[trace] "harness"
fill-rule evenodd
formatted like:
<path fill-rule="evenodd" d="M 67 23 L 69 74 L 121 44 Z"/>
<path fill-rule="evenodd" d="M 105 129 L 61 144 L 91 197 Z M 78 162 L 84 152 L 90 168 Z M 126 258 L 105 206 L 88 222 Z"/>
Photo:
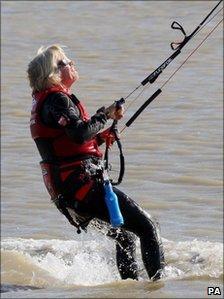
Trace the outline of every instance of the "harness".
<path fill-rule="evenodd" d="M 76 161 L 66 165 L 62 165 L 41 161 L 40 164 L 41 169 L 44 183 L 50 195 L 52 200 L 56 205 L 61 212 L 67 218 L 71 224 L 77 228 L 77 233 L 80 234 L 81 232 L 80 227 L 86 232 L 86 227 L 92 218 L 90 217 L 82 219 L 76 214 L 76 221 L 72 218 L 67 207 L 71 204 L 75 204 L 74 200 L 75 201 L 82 201 L 86 196 L 96 181 L 101 182 L 103 181 L 103 169 L 102 160 L 93 157 L 85 160 Z"/>
<path fill-rule="evenodd" d="M 48 160 L 44 160 L 39 163 L 42 171 L 43 180 L 51 199 L 56 205 L 59 210 L 64 214 L 71 224 L 77 228 L 77 232 L 80 233 L 80 227 L 84 229 L 86 225 L 86 221 L 74 221 L 69 212 L 66 205 L 68 201 L 82 201 L 90 190 L 96 180 L 102 180 L 103 167 L 102 154 L 98 147 L 96 138 L 81 144 L 77 144 L 68 138 L 63 128 L 51 128 L 43 124 L 40 118 L 40 113 L 42 105 L 49 94 L 59 92 L 66 94 L 78 108 L 80 112 L 80 118 L 84 121 L 88 121 L 89 116 L 83 105 L 81 103 L 75 96 L 68 93 L 67 91 L 60 87 L 54 87 L 41 92 L 33 94 L 33 102 L 30 123 L 30 128 L 32 137 L 38 144 L 38 140 L 44 140 L 49 143 L 52 148 L 52 159 Z"/>

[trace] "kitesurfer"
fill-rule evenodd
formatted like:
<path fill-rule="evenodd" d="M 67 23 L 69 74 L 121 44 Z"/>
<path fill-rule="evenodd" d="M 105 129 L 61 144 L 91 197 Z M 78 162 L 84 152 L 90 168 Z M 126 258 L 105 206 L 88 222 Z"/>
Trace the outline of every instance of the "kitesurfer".
<path fill-rule="evenodd" d="M 72 225 L 85 230 L 90 221 L 97 220 L 102 225 L 109 225 L 109 217 L 104 195 L 102 180 L 103 165 L 102 160 L 102 153 L 99 146 L 106 141 L 112 144 L 115 138 L 109 129 L 102 131 L 109 119 L 118 120 L 123 117 L 123 107 L 118 108 L 113 104 L 107 108 L 102 107 L 90 118 L 82 103 L 71 92 L 71 87 L 79 78 L 75 63 L 67 57 L 62 47 L 58 45 L 52 45 L 47 47 L 41 47 L 34 58 L 29 64 L 27 72 L 33 98 L 30 122 L 31 135 L 35 142 L 42 160 L 40 164 L 42 171 L 44 182 L 52 200 L 60 211 L 64 214 Z M 108 235 L 116 241 L 116 251 L 117 267 L 122 279 L 138 279 L 138 268 L 136 258 L 136 236 L 140 238 L 142 258 L 149 278 L 155 280 L 160 278 L 164 263 L 164 255 L 160 236 L 157 224 L 135 201 L 114 186 L 113 190 L 117 195 L 120 208 L 125 224 L 120 228 L 109 228 Z"/>

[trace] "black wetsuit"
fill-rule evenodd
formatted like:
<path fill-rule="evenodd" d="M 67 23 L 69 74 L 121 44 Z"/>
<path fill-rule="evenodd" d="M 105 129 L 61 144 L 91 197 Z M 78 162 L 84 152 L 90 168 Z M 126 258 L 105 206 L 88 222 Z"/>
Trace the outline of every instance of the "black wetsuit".
<path fill-rule="evenodd" d="M 76 214 L 89 223 L 88 219 L 92 219 L 99 220 L 100 226 L 106 224 L 109 228 L 107 235 L 116 240 L 116 250 L 117 266 L 122 279 L 132 278 L 133 279 L 138 279 L 138 268 L 136 260 L 136 254 L 135 235 L 140 238 L 142 258 L 145 267 L 149 277 L 155 279 L 159 278 L 161 270 L 164 266 L 164 254 L 160 236 L 158 226 L 144 210 L 133 200 L 117 188 L 113 187 L 114 191 L 117 195 L 121 212 L 124 219 L 124 224 L 121 229 L 114 229 L 109 226 L 109 215 L 104 198 L 104 191 L 102 183 L 97 180 L 83 201 L 66 200 L 67 207 L 75 211 Z M 97 113 L 91 118 L 87 126 L 80 118 L 80 114 L 78 108 L 69 100 L 67 96 L 61 93 L 50 94 L 45 101 L 41 110 L 41 118 L 44 124 L 54 128 L 59 126 L 58 121 L 62 115 L 71 120 L 65 128 L 66 133 L 70 138 L 76 142 L 81 143 L 91 138 L 94 138 L 99 131 L 103 128 L 107 120 L 105 113 Z M 43 160 L 49 160 L 51 155 L 49 149 L 39 140 L 37 145 Z"/>

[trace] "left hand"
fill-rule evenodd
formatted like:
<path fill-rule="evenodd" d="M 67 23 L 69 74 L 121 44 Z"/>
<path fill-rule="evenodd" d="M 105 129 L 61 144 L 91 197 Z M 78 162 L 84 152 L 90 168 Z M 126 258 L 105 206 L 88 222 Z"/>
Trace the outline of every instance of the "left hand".
<path fill-rule="evenodd" d="M 120 120 L 124 115 L 124 107 L 121 105 L 120 107 L 116 107 L 116 103 L 113 103 L 112 105 L 107 108 L 106 109 L 106 114 L 109 119 L 118 120 Z"/>

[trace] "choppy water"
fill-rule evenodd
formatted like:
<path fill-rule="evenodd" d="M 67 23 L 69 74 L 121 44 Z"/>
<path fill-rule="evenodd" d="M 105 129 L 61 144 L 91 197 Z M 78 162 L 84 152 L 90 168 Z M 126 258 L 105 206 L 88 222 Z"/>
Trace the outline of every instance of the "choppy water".
<path fill-rule="evenodd" d="M 175 242 L 164 239 L 164 244 L 166 255 L 167 265 L 165 268 L 162 281 L 158 283 L 153 283 L 147 282 L 147 277 L 142 265 L 142 271 L 140 275 L 140 281 L 136 283 L 129 280 L 126 282 L 121 283 L 115 264 L 114 257 L 113 242 L 107 239 L 97 236 L 92 231 L 92 235 L 97 240 L 85 241 L 66 240 L 50 239 L 52 240 L 37 239 L 7 238 L 2 241 L 2 280 L 10 282 L 11 285 L 3 284 L 3 291 L 19 291 L 22 285 L 25 288 L 31 289 L 35 287 L 41 291 L 29 292 L 28 298 L 31 295 L 35 297 L 42 296 L 46 297 L 46 290 L 54 288 L 58 291 L 58 289 L 65 288 L 65 294 L 72 292 L 77 298 L 76 289 L 82 287 L 87 287 L 87 293 L 92 286 L 92 295 L 100 295 L 103 297 L 106 288 L 111 291 L 111 296 L 118 297 L 115 288 L 121 287 L 120 297 L 143 297 L 147 298 L 150 293 L 144 291 L 137 292 L 133 295 L 133 289 L 135 289 L 138 283 L 144 287 L 148 286 L 150 292 L 155 288 L 162 289 L 164 285 L 172 283 L 175 281 L 180 285 L 180 281 L 204 281 L 208 283 L 213 282 L 219 285 L 219 279 L 223 278 L 222 265 L 222 254 L 223 250 L 222 245 L 218 242 L 200 241 L 196 240 Z M 85 297 L 87 294 L 79 290 L 79 295 Z M 97 287 L 99 291 L 99 294 L 93 292 Z M 140 253 L 138 249 L 138 258 L 140 262 Z M 9 293 L 7 297 L 11 297 Z"/>
<path fill-rule="evenodd" d="M 68 55 L 76 60 L 81 79 L 74 88 L 74 92 L 84 101 L 90 113 L 95 113 L 96 109 L 126 95 L 171 54 L 169 43 L 179 37 L 178 33 L 171 30 L 170 25 L 174 19 L 183 23 L 187 33 L 191 33 L 216 2 L 210 1 L 38 1 L 30 2 L 2 1 L 2 44 L 1 159 L 1 198 L 2 238 L 1 262 L 2 298 L 78 298 L 95 297 L 132 298 L 206 298 L 208 285 L 222 287 L 223 273 L 223 204 L 222 200 L 223 182 L 222 140 L 223 124 L 223 57 L 223 36 L 221 25 L 164 89 L 162 93 L 122 136 L 126 160 L 126 173 L 121 188 L 159 220 L 164 244 L 167 263 L 162 281 L 154 283 L 148 282 L 146 274 L 142 269 L 140 282 L 120 281 L 115 264 L 115 254 L 113 242 L 90 228 L 88 234 L 77 235 L 73 229 L 51 204 L 44 188 L 38 164 L 39 157 L 29 133 L 30 93 L 25 73 L 28 63 L 40 46 L 55 43 L 65 44 L 68 48 Z M 182 53 L 164 72 L 155 83 L 129 109 L 120 125 L 121 128 L 138 106 L 159 87 L 171 73 L 222 17 L 221 13 L 210 23 L 183 49 Z M 138 261 L 143 268 L 138 242 Z"/>

